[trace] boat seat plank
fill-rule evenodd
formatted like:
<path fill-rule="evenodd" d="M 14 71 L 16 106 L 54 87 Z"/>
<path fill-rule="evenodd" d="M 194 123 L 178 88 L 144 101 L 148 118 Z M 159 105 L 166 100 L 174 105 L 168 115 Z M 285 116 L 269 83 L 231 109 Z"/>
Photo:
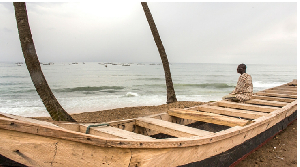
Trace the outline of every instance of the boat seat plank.
<path fill-rule="evenodd" d="M 254 94 L 257 95 L 269 96 L 274 97 L 281 97 L 288 98 L 297 99 L 297 95 L 290 95 L 286 94 L 272 93 L 265 92 L 261 91 L 262 92 L 258 92 Z"/>
<path fill-rule="evenodd" d="M 266 90 L 280 90 L 293 91 L 297 91 L 297 87 L 286 86 L 282 86 L 280 87 L 276 87 L 268 89 Z"/>
<path fill-rule="evenodd" d="M 250 104 L 255 104 L 264 105 L 271 106 L 282 107 L 288 104 L 289 103 L 284 102 L 272 101 L 263 100 L 259 99 L 250 99 L 252 100 L 245 101 L 245 103 Z"/>
<path fill-rule="evenodd" d="M 212 135 L 215 133 L 207 131 L 194 128 L 170 122 L 152 118 L 148 117 L 141 117 L 136 119 L 136 125 L 147 128 L 153 130 L 157 131 L 158 133 L 162 133 L 171 135 L 177 137 L 183 137 L 202 136 Z"/>
<path fill-rule="evenodd" d="M 174 116 L 186 119 L 190 119 L 204 122 L 216 124 L 221 125 L 232 126 L 230 127 L 237 126 L 244 126 L 252 122 L 248 120 L 231 117 L 226 116 L 218 114 L 205 112 L 201 112 L 194 110 L 188 110 L 173 108 L 175 109 L 170 109 L 168 110 L 168 114 Z"/>
<path fill-rule="evenodd" d="M 264 112 L 269 113 L 273 111 L 278 109 L 277 107 L 263 106 L 254 105 L 248 104 L 239 103 L 226 101 L 221 100 L 223 101 L 218 101 L 216 104 L 219 106 L 231 108 L 235 108 L 240 109 L 250 110 Z"/>
<path fill-rule="evenodd" d="M 151 136 L 147 136 L 139 134 L 125 130 L 124 130 L 110 126 L 101 126 L 97 127 L 91 127 L 90 130 L 90 134 L 92 134 L 96 135 L 98 133 L 102 134 L 106 134 L 117 137 L 118 138 L 128 139 L 137 140 L 154 140 L 156 139 L 149 137 Z M 87 125 L 83 125 L 84 127 L 88 127 L 89 125 L 85 124 Z"/>
<path fill-rule="evenodd" d="M 274 101 L 285 102 L 290 103 L 296 100 L 296 99 L 283 98 L 277 97 L 262 96 L 258 95 L 254 95 L 253 94 L 252 99 L 258 99 L 267 100 Z"/>
<path fill-rule="evenodd" d="M 282 90 L 265 90 L 261 92 L 273 93 L 284 94 L 293 95 L 297 95 L 297 92 L 296 91 Z"/>
<path fill-rule="evenodd" d="M 195 107 L 195 109 L 206 112 L 211 112 L 211 113 L 227 115 L 237 117 L 241 117 L 250 119 L 254 119 L 267 115 L 267 113 L 257 112 L 246 110 L 240 110 L 236 109 L 226 108 L 215 106 L 204 105 L 200 105 L 200 106 Z"/>

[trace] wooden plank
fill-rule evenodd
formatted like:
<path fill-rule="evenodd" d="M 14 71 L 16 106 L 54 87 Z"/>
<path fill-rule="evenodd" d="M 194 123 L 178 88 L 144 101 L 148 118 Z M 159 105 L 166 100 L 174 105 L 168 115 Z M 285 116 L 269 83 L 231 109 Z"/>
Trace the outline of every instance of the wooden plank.
<path fill-rule="evenodd" d="M 122 149 L 114 147 L 100 147 L 93 145 L 78 142 L 70 141 L 66 139 L 61 139 L 26 133 L 19 132 L 10 130 L 6 130 L 0 129 L 1 139 L 1 145 L 0 154 L 8 158 L 18 162 L 22 164 L 21 166 L 35 167 L 53 167 L 57 166 L 64 167 L 94 167 L 105 166 L 118 167 L 129 166 L 132 155 L 130 149 L 122 148 Z M 12 163 L 11 167 L 14 165 Z"/>
<path fill-rule="evenodd" d="M 297 92 L 296 91 L 282 90 L 265 90 L 261 92 L 273 93 L 284 94 L 293 95 L 297 95 Z"/>
<path fill-rule="evenodd" d="M 183 137 L 202 136 L 211 135 L 215 134 L 213 132 L 209 132 L 204 130 L 200 130 L 195 128 L 189 127 L 183 125 L 175 124 L 177 123 L 172 123 L 167 121 L 163 121 L 161 120 L 148 117 L 141 117 L 136 119 L 136 125 L 150 129 L 159 132 L 157 133 L 162 133 L 171 135 L 177 137 Z"/>
<path fill-rule="evenodd" d="M 155 139 L 148 136 L 143 135 L 128 131 L 113 127 L 109 126 L 100 126 L 98 127 L 92 127 L 91 126 L 89 135 L 90 134 L 101 136 L 117 138 L 129 139 L 136 140 L 155 140 Z M 81 125 L 86 128 L 81 128 L 79 129 L 83 129 L 85 134 L 85 131 L 88 126 L 89 125 Z"/>
<path fill-rule="evenodd" d="M 211 112 L 211 113 L 227 115 L 237 117 L 241 117 L 251 119 L 255 119 L 265 115 L 267 115 L 267 113 L 257 112 L 246 110 L 240 110 L 228 108 L 219 107 L 217 106 L 201 105 L 202 106 L 197 106 L 195 109 L 207 112 Z"/>
<path fill-rule="evenodd" d="M 170 109 L 168 110 L 168 114 L 174 116 L 186 119 L 190 119 L 205 122 L 212 123 L 220 125 L 224 125 L 233 127 L 234 126 L 244 126 L 250 123 L 251 123 L 251 121 L 243 119 L 240 119 L 232 117 L 225 116 L 218 114 L 203 112 L 196 111 L 194 110 L 189 110 L 177 109 L 173 108 L 175 109 Z"/>
<path fill-rule="evenodd" d="M 247 104 L 238 103 L 234 102 L 224 101 L 218 101 L 217 104 L 219 106 L 231 108 L 235 108 L 249 110 L 264 112 L 268 113 L 278 109 L 277 107 L 262 106 Z"/>
<path fill-rule="evenodd" d="M 252 100 L 245 101 L 245 103 L 250 104 L 266 105 L 269 106 L 282 107 L 288 104 L 289 103 L 284 102 L 272 101 L 263 100 L 259 99 L 250 99 Z"/>
<path fill-rule="evenodd" d="M 49 122 L 37 120 L 36 119 L 28 118 L 20 116 L 8 114 L 0 112 L 0 116 L 1 115 L 8 118 L 19 120 L 25 122 L 33 123 L 35 124 L 47 126 L 51 126 L 53 127 L 60 128 L 60 127 L 56 125 Z"/>
<path fill-rule="evenodd" d="M 297 87 L 289 86 L 279 86 L 281 87 L 276 87 L 268 89 L 266 90 L 282 90 L 293 91 L 297 91 Z"/>
<path fill-rule="evenodd" d="M 284 94 L 272 93 L 262 92 L 258 92 L 254 94 L 257 95 L 269 96 L 274 97 L 281 97 L 288 98 L 297 99 L 297 95 L 292 95 Z"/>
<path fill-rule="evenodd" d="M 254 95 L 253 94 L 252 99 L 258 99 L 267 100 L 274 101 L 285 102 L 289 103 L 295 101 L 296 99 L 283 98 L 277 97 L 262 96 L 258 95 Z"/>

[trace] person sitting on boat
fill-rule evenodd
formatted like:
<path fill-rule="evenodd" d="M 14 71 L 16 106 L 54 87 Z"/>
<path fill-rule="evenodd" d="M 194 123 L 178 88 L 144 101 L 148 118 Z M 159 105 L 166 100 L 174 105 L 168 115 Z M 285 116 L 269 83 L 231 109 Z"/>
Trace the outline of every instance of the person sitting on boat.
<path fill-rule="evenodd" d="M 241 74 L 238 80 L 237 85 L 233 91 L 228 95 L 223 97 L 222 99 L 224 100 L 228 100 L 238 102 L 243 102 L 251 99 L 252 98 L 253 90 L 252 78 L 251 75 L 247 74 L 246 71 L 246 65 L 244 64 L 239 64 L 237 68 L 237 73 L 239 73 Z"/>

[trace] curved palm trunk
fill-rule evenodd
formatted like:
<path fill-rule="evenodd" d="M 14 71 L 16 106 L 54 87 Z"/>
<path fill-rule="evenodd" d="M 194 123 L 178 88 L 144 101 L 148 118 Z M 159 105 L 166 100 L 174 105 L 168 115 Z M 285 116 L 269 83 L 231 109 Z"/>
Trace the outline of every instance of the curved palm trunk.
<path fill-rule="evenodd" d="M 156 44 L 158 48 L 162 62 L 165 74 L 166 83 L 167 89 L 167 103 L 169 103 L 176 102 L 177 100 L 174 89 L 170 71 L 168 59 L 163 45 L 161 40 L 159 34 L 152 16 L 149 8 L 148 7 L 147 2 L 141 2 L 142 6 L 146 16 L 148 22 L 152 33 Z"/>
<path fill-rule="evenodd" d="M 53 94 L 42 72 L 39 60 L 38 59 L 33 41 L 31 31 L 29 25 L 26 7 L 25 2 L 14 2 L 15 12 L 15 16 L 16 18 L 20 41 L 26 65 L 31 77 L 33 83 L 35 87 L 37 92 L 42 100 L 46 108 L 53 120 L 58 121 L 69 121 L 76 122 L 62 107 L 57 100 Z"/>

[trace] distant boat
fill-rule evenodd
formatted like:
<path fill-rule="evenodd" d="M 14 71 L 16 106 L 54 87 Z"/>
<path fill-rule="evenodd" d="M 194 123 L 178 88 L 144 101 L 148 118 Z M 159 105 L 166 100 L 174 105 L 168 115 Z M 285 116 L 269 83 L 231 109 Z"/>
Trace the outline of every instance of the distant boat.
<path fill-rule="evenodd" d="M 130 66 L 130 64 L 122 64 L 122 66 Z"/>
<path fill-rule="evenodd" d="M 83 64 L 85 64 L 84 61 Z"/>
<path fill-rule="evenodd" d="M 152 64 L 148 64 L 151 65 L 157 65 L 153 63 L 150 63 Z"/>
<path fill-rule="evenodd" d="M 79 63 L 75 62 L 71 64 L 73 64 L 74 65 Z"/>
<path fill-rule="evenodd" d="M 55 63 L 50 62 L 48 63 L 43 63 L 43 65 L 53 65 Z"/>

